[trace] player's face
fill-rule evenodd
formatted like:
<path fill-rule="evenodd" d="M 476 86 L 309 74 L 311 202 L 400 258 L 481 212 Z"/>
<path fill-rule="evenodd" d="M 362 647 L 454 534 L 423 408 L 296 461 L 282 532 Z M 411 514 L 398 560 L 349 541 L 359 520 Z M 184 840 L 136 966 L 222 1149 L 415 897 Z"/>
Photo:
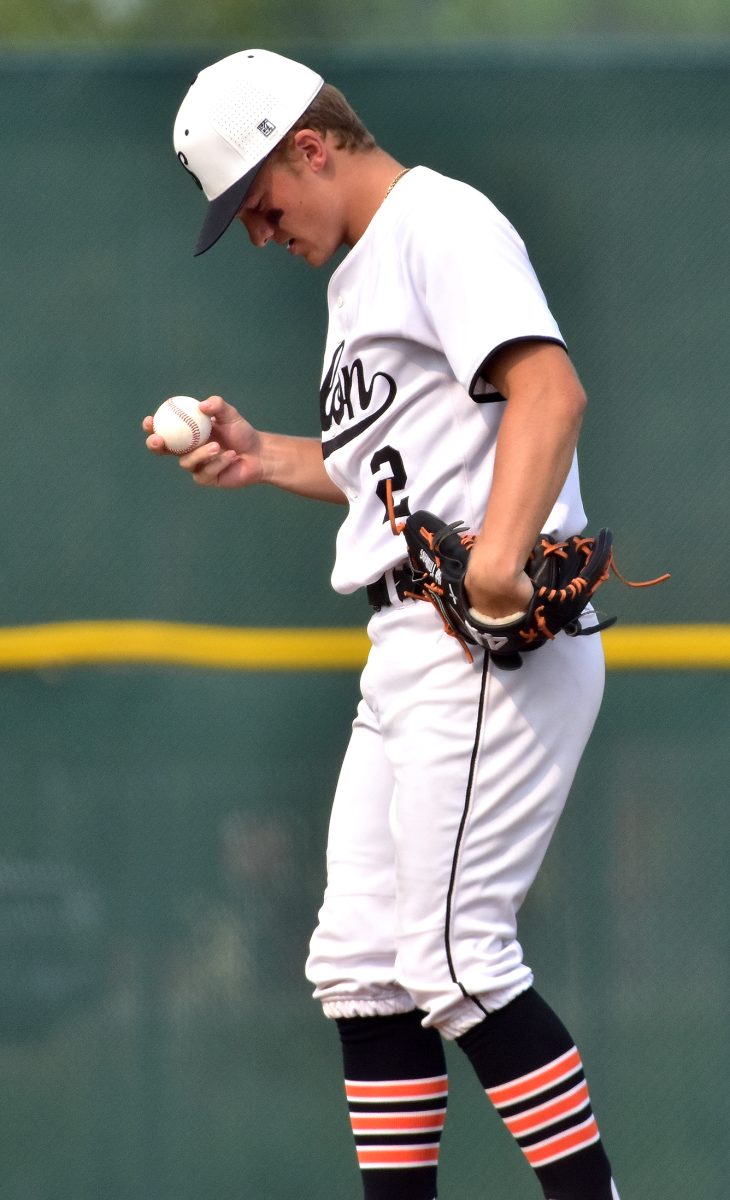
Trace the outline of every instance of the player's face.
<path fill-rule="evenodd" d="M 328 190 L 319 174 L 311 170 L 306 163 L 296 160 L 285 160 L 274 157 L 264 163 L 238 215 L 255 247 L 263 247 L 273 242 L 287 249 L 289 254 L 303 258 L 310 266 L 320 266 L 331 258 L 343 243 L 342 227 L 336 217 Z"/>

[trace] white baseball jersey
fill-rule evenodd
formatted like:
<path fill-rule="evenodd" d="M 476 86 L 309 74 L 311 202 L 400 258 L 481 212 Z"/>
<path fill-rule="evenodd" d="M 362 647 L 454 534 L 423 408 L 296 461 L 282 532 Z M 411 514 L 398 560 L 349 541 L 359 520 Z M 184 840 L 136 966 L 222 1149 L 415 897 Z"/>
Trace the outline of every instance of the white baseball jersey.
<path fill-rule="evenodd" d="M 478 646 L 467 656 L 457 640 L 448 636 L 433 606 L 389 593 L 390 602 L 377 607 L 368 625 L 371 647 L 361 681 L 362 696 L 337 788 L 329 830 L 327 887 L 306 970 L 328 1017 L 382 1016 L 419 1008 L 445 1038 L 458 1037 L 531 986 L 533 976 L 517 939 L 517 914 L 542 862 L 601 701 L 604 661 L 599 637 L 571 638 L 564 634 L 524 658 L 519 671 L 500 670 Z M 537 338 L 564 344 L 519 237 L 507 220 L 477 190 L 418 166 L 398 183 L 332 277 L 329 293 L 330 319 L 321 402 L 324 465 L 350 502 L 338 536 L 333 585 L 345 594 L 374 581 L 405 558 L 403 538 L 393 536 L 386 508 L 385 478 L 391 478 L 397 517 L 424 508 L 479 529 L 491 485 L 496 440 L 505 402 L 486 381 L 485 364 L 496 349 L 514 340 Z M 544 530 L 559 535 L 584 528 L 576 459 Z"/>
<path fill-rule="evenodd" d="M 493 204 L 476 189 L 419 165 L 403 177 L 377 211 L 364 234 L 333 273 L 328 290 L 329 322 L 321 396 L 322 441 L 326 471 L 349 499 L 348 514 L 338 534 L 332 584 L 336 591 L 347 594 L 373 581 L 404 558 L 402 539 L 393 537 L 386 512 L 384 479 L 391 477 L 397 516 L 424 508 L 478 530 L 482 523 L 491 484 L 496 441 L 505 402 L 483 376 L 486 362 L 500 346 L 528 337 L 564 343 L 518 233 Z M 561 535 L 582 530 L 586 520 L 580 493 L 576 459 L 543 531 Z"/>

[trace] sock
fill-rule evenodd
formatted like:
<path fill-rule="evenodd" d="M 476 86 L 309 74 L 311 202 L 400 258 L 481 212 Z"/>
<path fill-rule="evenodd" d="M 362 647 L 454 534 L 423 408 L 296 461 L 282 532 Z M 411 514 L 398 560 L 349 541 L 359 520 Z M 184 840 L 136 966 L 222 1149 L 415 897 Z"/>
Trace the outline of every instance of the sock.
<path fill-rule="evenodd" d="M 580 1056 L 566 1028 L 533 988 L 488 1017 L 457 1040 L 472 1064 L 484 1089 L 537 1175 L 547 1200 L 616 1200 L 617 1194 L 592 1108 Z"/>
<path fill-rule="evenodd" d="M 448 1086 L 446 1066 L 441 1038 L 434 1028 L 424 1029 L 421 1023 L 424 1014 L 418 1010 L 391 1016 L 336 1019 L 341 1039 L 346 1092 L 365 1200 L 435 1200 L 437 1193 L 437 1169 L 441 1135 L 445 1118 Z"/>

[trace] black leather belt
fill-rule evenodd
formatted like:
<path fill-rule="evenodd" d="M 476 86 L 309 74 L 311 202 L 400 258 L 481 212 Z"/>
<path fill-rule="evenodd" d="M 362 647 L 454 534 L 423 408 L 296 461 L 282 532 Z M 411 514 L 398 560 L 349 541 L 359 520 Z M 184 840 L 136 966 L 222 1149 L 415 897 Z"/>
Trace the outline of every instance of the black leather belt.
<path fill-rule="evenodd" d="M 382 575 L 378 580 L 367 586 L 366 591 L 369 604 L 377 611 L 392 604 L 388 588 L 388 576 L 392 581 L 395 592 L 399 600 L 405 599 L 405 592 L 413 586 L 413 576 L 408 566 L 396 568 Z"/>

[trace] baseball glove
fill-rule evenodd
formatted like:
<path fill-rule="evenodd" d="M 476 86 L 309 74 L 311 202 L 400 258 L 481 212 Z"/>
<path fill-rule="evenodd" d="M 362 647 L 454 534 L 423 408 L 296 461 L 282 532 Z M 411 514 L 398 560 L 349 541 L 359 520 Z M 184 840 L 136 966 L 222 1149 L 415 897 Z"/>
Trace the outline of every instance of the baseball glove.
<path fill-rule="evenodd" d="M 594 633 L 613 624 L 616 617 L 582 626 L 580 618 L 594 593 L 607 578 L 612 565 L 612 533 L 604 527 L 594 539 L 575 535 L 559 542 L 543 534 L 534 545 L 525 568 L 534 588 L 533 596 L 526 612 L 499 620 L 492 620 L 478 613 L 471 606 L 463 584 L 474 538 L 459 522 L 448 524 L 430 512 L 422 510 L 410 515 L 401 528 L 406 540 L 413 581 L 409 596 L 430 601 L 440 613 L 447 631 L 461 642 L 487 648 L 495 664 L 505 669 L 514 669 L 521 666 L 521 653 L 539 648 L 562 631 L 572 636 Z"/>

